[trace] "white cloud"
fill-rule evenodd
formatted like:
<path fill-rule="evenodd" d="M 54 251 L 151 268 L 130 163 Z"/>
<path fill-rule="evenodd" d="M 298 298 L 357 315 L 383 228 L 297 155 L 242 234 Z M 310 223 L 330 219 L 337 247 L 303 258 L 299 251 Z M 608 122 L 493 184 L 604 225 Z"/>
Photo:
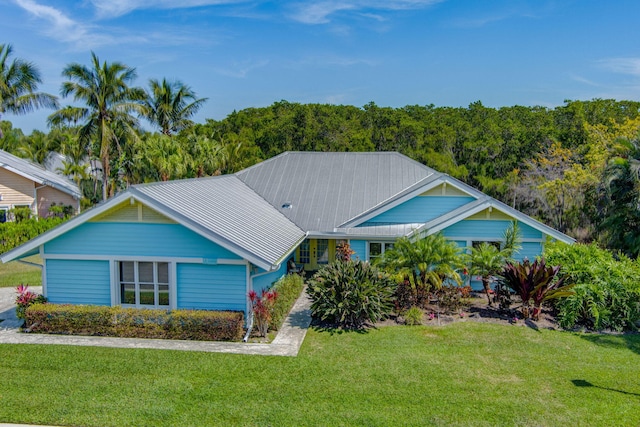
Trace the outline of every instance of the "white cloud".
<path fill-rule="evenodd" d="M 127 14 L 135 10 L 146 9 L 183 9 L 202 6 L 208 6 L 241 3 L 247 0 L 182 0 L 178 2 L 174 0 L 90 0 L 96 9 L 99 17 L 115 17 Z"/>
<path fill-rule="evenodd" d="M 409 10 L 426 8 L 444 0 L 344 0 L 340 1 L 325 1 L 302 3 L 297 3 L 294 7 L 294 12 L 290 17 L 299 22 L 307 24 L 325 24 L 331 22 L 331 16 L 336 13 L 342 11 L 374 11 Z M 365 12 L 360 15 L 366 17 L 380 21 L 384 19 L 379 13 L 373 13 Z"/>
<path fill-rule="evenodd" d="M 612 58 L 600 60 L 599 63 L 602 67 L 616 73 L 625 74 L 640 77 L 640 58 L 628 57 L 626 58 Z"/>
<path fill-rule="evenodd" d="M 69 42 L 85 49 L 113 42 L 110 36 L 94 33 L 91 28 L 70 18 L 61 11 L 53 7 L 40 4 L 33 0 L 15 0 L 15 3 L 34 17 L 46 21 L 49 25 L 41 27 L 46 34 L 55 39 L 65 42 Z"/>
<path fill-rule="evenodd" d="M 269 60 L 262 60 L 258 61 L 244 61 L 240 63 L 235 63 L 225 68 L 217 67 L 213 69 L 219 74 L 230 77 L 237 78 L 246 78 L 250 72 L 256 69 L 263 68 L 269 64 Z"/>

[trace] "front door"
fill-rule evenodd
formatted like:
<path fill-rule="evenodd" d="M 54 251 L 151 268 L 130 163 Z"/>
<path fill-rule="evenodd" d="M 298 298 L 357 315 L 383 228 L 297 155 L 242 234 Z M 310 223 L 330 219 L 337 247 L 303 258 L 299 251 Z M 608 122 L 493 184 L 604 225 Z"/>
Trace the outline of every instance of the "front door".
<path fill-rule="evenodd" d="M 305 271 L 314 271 L 329 263 L 329 262 L 335 254 L 335 240 L 321 239 L 308 239 L 303 241 L 297 251 L 297 262 L 303 264 Z"/>

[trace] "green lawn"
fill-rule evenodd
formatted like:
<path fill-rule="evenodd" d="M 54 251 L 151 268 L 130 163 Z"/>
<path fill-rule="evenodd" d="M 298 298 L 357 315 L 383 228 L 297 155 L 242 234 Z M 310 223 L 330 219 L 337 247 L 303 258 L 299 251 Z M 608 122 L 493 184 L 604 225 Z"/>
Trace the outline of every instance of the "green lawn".
<path fill-rule="evenodd" d="M 0 421 L 40 424 L 102 426 L 311 425 L 388 426 L 392 425 L 479 426 L 591 426 L 640 425 L 640 335 L 596 336 L 469 322 L 440 327 L 387 327 L 365 333 L 333 334 L 311 330 L 297 358 L 212 354 L 171 351 L 16 345 L 0 345 Z"/>
<path fill-rule="evenodd" d="M 5 264 L 0 262 L 0 287 L 14 287 L 20 284 L 27 284 L 31 286 L 41 286 L 41 269 L 37 267 L 14 261 Z M 25 259 L 27 261 L 35 263 L 42 264 L 42 259 L 36 255 Z"/>

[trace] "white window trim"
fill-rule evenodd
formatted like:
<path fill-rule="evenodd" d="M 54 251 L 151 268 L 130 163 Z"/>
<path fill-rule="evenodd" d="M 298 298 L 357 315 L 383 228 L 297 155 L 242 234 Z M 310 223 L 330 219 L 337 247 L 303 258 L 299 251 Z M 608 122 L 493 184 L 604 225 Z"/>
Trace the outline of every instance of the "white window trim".
<path fill-rule="evenodd" d="M 172 310 L 176 308 L 176 302 L 177 292 L 175 283 L 176 273 L 176 263 L 164 261 L 134 260 L 122 260 L 114 261 L 110 261 L 112 271 L 112 294 L 111 292 L 112 305 L 119 305 L 126 308 L 137 308 L 160 309 Z M 140 286 L 138 264 L 140 262 L 154 262 L 154 292 L 158 293 L 157 263 L 162 263 L 166 262 L 168 266 L 169 305 L 150 305 L 137 303 L 135 304 L 126 304 L 122 302 L 120 276 L 120 262 L 134 262 L 134 280 L 136 297 L 140 291 Z"/>
<path fill-rule="evenodd" d="M 373 243 L 377 243 L 381 244 L 381 251 L 380 255 L 375 258 L 381 257 L 383 256 L 386 250 L 386 245 L 390 244 L 394 244 L 395 241 L 390 241 L 370 240 L 372 241 L 367 241 L 366 248 L 366 257 L 367 261 L 371 261 L 370 252 L 370 245 Z"/>

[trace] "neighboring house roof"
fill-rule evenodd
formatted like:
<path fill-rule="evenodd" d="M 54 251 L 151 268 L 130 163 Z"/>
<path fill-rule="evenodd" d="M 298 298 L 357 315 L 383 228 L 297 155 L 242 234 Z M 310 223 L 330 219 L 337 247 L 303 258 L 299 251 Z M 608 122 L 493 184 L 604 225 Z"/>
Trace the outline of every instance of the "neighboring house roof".
<path fill-rule="evenodd" d="M 286 152 L 237 173 L 239 178 L 302 229 L 311 232 L 331 231 L 346 221 L 386 201 L 434 175 L 435 171 L 399 153 L 391 152 L 326 153 L 322 152 Z"/>
<path fill-rule="evenodd" d="M 15 156 L 5 151 L 0 150 L 0 167 L 4 168 L 10 171 L 33 181 L 41 185 L 46 185 L 66 193 L 76 198 L 80 198 L 82 195 L 80 190 L 76 184 L 70 180 L 53 172 L 47 170 L 41 166 L 24 159 Z"/>

